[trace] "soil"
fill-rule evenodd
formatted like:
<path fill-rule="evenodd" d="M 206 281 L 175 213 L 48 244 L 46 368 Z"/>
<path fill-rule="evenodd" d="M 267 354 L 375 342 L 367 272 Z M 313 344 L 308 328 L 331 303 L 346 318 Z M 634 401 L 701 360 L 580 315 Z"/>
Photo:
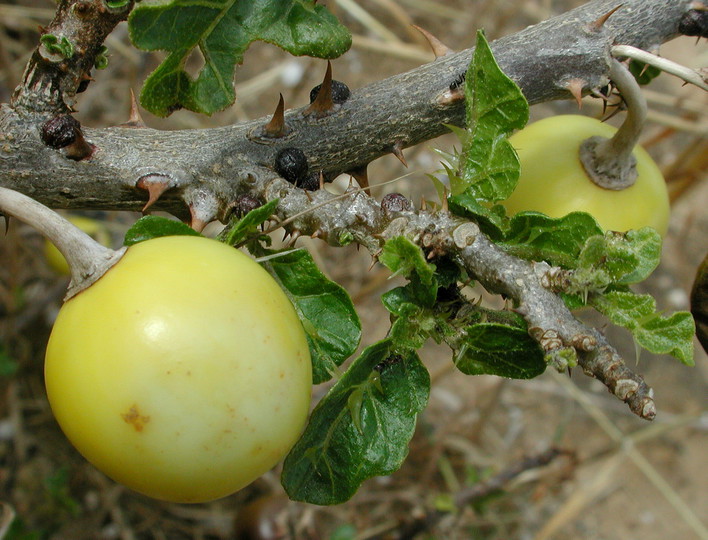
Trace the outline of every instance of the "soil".
<path fill-rule="evenodd" d="M 651 425 L 635 417 L 603 387 L 576 370 L 571 377 L 549 372 L 531 381 L 509 381 L 493 377 L 467 377 L 454 369 L 447 349 L 429 344 L 420 352 L 433 380 L 429 407 L 421 414 L 407 461 L 395 475 L 368 480 L 348 503 L 331 507 L 316 507 L 286 500 L 275 469 L 235 495 L 210 504 L 176 505 L 151 500 L 114 483 L 87 463 L 67 442 L 49 411 L 42 380 L 43 353 L 51 323 L 59 307 L 67 279 L 54 273 L 43 256 L 43 240 L 30 228 L 13 221 L 0 247 L 0 538 L 19 539 L 368 539 L 625 539 L 708 538 L 708 364 L 706 355 L 696 341 L 696 366 L 690 369 L 669 358 L 640 353 L 636 368 L 654 388 L 659 414 Z M 408 22 L 424 27 L 457 51 L 473 44 L 476 28 L 484 27 L 492 40 L 582 3 L 564 0 L 481 0 L 477 2 L 430 0 L 363 0 L 356 3 L 370 14 L 373 22 L 358 20 L 348 1 L 327 2 L 360 39 L 346 56 L 333 62 L 335 79 L 344 80 L 352 90 L 431 60 L 433 56 Z M 708 148 L 708 96 L 664 74 L 647 87 L 651 115 L 643 142 L 665 173 L 672 195 L 672 217 L 661 266 L 640 290 L 654 294 L 660 310 L 686 310 L 695 269 L 708 251 L 708 184 L 706 176 Z M 181 111 L 164 120 L 143 113 L 148 126 L 166 129 L 218 126 L 271 114 L 282 91 L 288 108 L 306 104 L 310 88 L 320 83 L 326 67 L 324 61 L 290 57 L 270 45 L 254 44 L 236 75 L 238 99 L 234 107 L 208 118 Z M 124 24 L 109 38 L 110 66 L 98 73 L 78 104 L 78 120 L 90 126 L 116 125 L 127 120 L 131 88 L 139 94 L 140 85 L 159 58 L 130 49 Z M 352 294 L 364 327 L 364 346 L 382 338 L 388 327 L 388 316 L 381 306 L 379 295 L 397 284 L 380 265 L 369 270 L 370 256 L 353 248 L 333 249 L 311 239 L 297 241 L 310 250 L 323 270 Z M 54 6 L 50 0 L 0 2 L 0 101 L 7 101 L 38 38 L 37 25 L 48 22 Z M 415 201 L 436 196 L 427 174 L 440 167 L 434 148 L 449 150 L 457 143 L 451 135 L 405 151 L 408 170 L 393 156 L 382 157 L 369 167 L 372 185 L 412 172 L 407 178 L 373 189 L 375 198 L 396 190 Z M 706 65 L 708 47 L 692 38 L 680 38 L 662 48 L 662 55 L 696 68 Z M 138 214 L 83 212 L 106 223 L 117 245 Z M 594 319 L 631 364 L 637 355 L 628 333 Z M 533 107 L 532 118 L 578 110 L 574 101 Z M 582 114 L 602 115 L 598 100 L 584 99 Z M 449 501 L 466 493 L 470 503 L 454 511 Z M 331 189 L 342 189 L 349 180 L 342 177 Z M 317 387 L 315 401 L 327 390 Z"/>

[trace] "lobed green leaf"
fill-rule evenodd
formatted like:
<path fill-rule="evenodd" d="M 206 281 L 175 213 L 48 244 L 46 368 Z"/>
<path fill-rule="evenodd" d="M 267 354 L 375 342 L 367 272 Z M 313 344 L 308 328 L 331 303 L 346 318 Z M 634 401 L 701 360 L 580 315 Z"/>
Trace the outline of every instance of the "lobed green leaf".
<path fill-rule="evenodd" d="M 633 230 L 623 233 L 609 231 L 602 235 L 596 235 L 588 238 L 578 256 L 577 268 L 571 277 L 571 285 L 567 292 L 585 295 L 589 291 L 601 291 L 612 285 L 625 285 L 640 282 L 647 278 L 660 262 L 662 244 L 660 235 L 652 228 L 646 227 L 637 231 Z"/>
<path fill-rule="evenodd" d="M 470 189 L 477 201 L 492 203 L 509 198 L 518 181 L 520 166 L 516 153 L 506 137 L 516 129 L 524 127 L 528 120 L 529 111 L 528 104 L 519 87 L 499 68 L 483 32 L 478 31 L 476 48 L 465 78 L 466 114 L 468 135 L 464 137 L 460 166 L 460 176 L 450 180 L 452 195 L 458 195 Z"/>
<path fill-rule="evenodd" d="M 583 212 L 574 212 L 561 218 L 552 218 L 537 212 L 522 212 L 517 214 L 511 219 L 509 231 L 500 245 L 508 252 L 516 256 L 529 260 L 544 260 L 551 264 L 573 269 L 577 264 L 578 256 L 589 237 L 602 234 L 602 230 L 591 215 Z"/>
<path fill-rule="evenodd" d="M 591 297 L 591 304 L 614 324 L 627 328 L 632 334 L 637 344 L 655 354 L 667 354 L 676 358 L 686 365 L 693 366 L 693 336 L 695 332 L 695 325 L 691 314 L 687 312 L 678 312 L 666 317 L 656 312 L 656 304 L 654 298 L 649 295 L 638 295 L 630 291 L 615 290 Z"/>
<path fill-rule="evenodd" d="M 414 352 L 398 350 L 392 339 L 386 339 L 367 348 L 316 407 L 302 436 L 286 458 L 281 481 L 290 499 L 321 505 L 338 504 L 348 500 L 365 480 L 374 476 L 391 474 L 400 467 L 408 452 L 408 445 L 414 433 L 417 415 L 427 404 L 430 385 L 429 374 Z"/>
<path fill-rule="evenodd" d="M 133 9 L 128 19 L 130 36 L 134 45 L 143 50 L 164 50 L 169 54 L 145 82 L 141 95 L 141 103 L 147 110 L 159 116 L 167 116 L 176 109 L 184 108 L 209 115 L 230 105 L 235 99 L 233 80 L 235 65 L 241 63 L 245 52 L 253 41 L 260 40 L 274 44 L 295 55 L 307 55 L 322 58 L 335 58 L 344 53 L 351 45 L 351 35 L 327 9 L 311 0 L 251 0 L 247 1 L 225 0 L 190 0 L 154 1 L 144 0 Z M 204 64 L 195 79 L 191 77 L 184 68 L 189 58 L 196 51 L 201 54 Z"/>

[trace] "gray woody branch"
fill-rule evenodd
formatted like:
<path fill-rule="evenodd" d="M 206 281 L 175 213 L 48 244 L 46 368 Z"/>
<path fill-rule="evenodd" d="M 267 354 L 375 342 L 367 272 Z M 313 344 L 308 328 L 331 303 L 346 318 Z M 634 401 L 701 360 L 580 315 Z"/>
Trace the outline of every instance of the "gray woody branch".
<path fill-rule="evenodd" d="M 460 95 L 450 91 L 450 83 L 467 70 L 472 50 L 446 55 L 428 64 L 353 92 L 349 99 L 322 117 L 304 114 L 305 108 L 285 112 L 286 136 L 266 137 L 263 130 L 268 118 L 216 129 L 163 132 L 146 128 L 120 127 L 82 130 L 91 150 L 67 159 L 68 151 L 48 148 L 39 136 L 44 122 L 70 110 L 75 90 L 112 25 L 125 18 L 130 7 L 120 13 L 101 11 L 102 0 L 61 1 L 57 17 L 48 28 L 49 33 L 84 38 L 99 20 L 98 31 L 69 59 L 47 59 L 40 47 L 29 62 L 24 81 L 13 97 L 13 102 L 0 108 L 0 185 L 23 192 L 52 207 L 128 210 L 142 209 L 147 199 L 146 189 L 157 199 L 153 207 L 185 216 L 189 210 L 195 226 L 216 219 L 226 220 L 235 199 L 246 194 L 263 200 L 280 199 L 277 215 L 294 235 L 316 235 L 334 246 L 352 238 L 376 255 L 386 239 L 402 234 L 418 242 L 430 255 L 450 255 L 486 288 L 515 299 L 533 334 L 547 352 L 573 347 L 585 372 L 599 379 L 640 417 L 651 419 L 656 414 L 650 390 L 643 380 L 626 367 L 616 352 L 599 333 L 576 320 L 560 299 L 546 288 L 548 266 L 521 261 L 501 251 L 472 225 L 445 212 L 434 213 L 424 210 L 384 211 L 376 200 L 356 190 L 338 201 L 325 190 L 306 192 L 287 183 L 272 170 L 276 153 L 284 147 L 297 147 L 305 153 L 311 170 L 321 171 L 326 179 L 346 171 L 361 174 L 368 163 L 380 156 L 435 137 L 445 132 L 444 124 L 463 125 L 464 108 Z M 531 104 L 568 97 L 600 88 L 608 82 L 610 47 L 618 43 L 651 50 L 678 34 L 679 23 L 692 4 L 691 0 L 628 0 L 603 24 L 595 23 L 618 5 L 618 0 L 597 0 L 570 12 L 492 43 L 493 50 L 502 69 L 518 83 Z M 94 7 L 90 10 L 80 9 L 81 17 L 76 16 L 79 3 Z"/>

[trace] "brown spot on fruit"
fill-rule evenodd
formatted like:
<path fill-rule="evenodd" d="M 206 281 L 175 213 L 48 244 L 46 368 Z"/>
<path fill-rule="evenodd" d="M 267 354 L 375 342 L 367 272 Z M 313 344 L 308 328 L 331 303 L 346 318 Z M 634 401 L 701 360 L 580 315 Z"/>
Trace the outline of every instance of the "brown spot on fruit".
<path fill-rule="evenodd" d="M 137 404 L 133 404 L 130 408 L 127 413 L 123 413 L 121 416 L 125 422 L 132 425 L 136 432 L 142 432 L 145 426 L 150 420 L 150 416 L 141 415 L 138 409 Z"/>

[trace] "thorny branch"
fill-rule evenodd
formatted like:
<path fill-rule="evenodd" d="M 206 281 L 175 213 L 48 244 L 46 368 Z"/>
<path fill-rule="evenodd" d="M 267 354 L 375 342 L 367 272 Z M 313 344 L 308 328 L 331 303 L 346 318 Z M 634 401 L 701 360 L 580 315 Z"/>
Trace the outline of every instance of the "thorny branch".
<path fill-rule="evenodd" d="M 246 194 L 262 200 L 280 199 L 277 218 L 290 221 L 286 228 L 290 233 L 313 235 L 337 246 L 353 239 L 375 255 L 387 239 L 403 234 L 434 255 L 446 255 L 458 261 L 484 287 L 514 299 L 531 330 L 546 352 L 573 347 L 585 372 L 599 379 L 637 415 L 650 420 L 656 413 L 651 390 L 638 375 L 631 372 L 601 334 L 577 321 L 558 296 L 546 288 L 549 265 L 530 263 L 508 255 L 467 222 L 444 211 L 384 210 L 376 200 L 355 189 L 338 201 L 326 190 L 307 192 L 283 180 L 274 171 L 275 155 L 285 147 L 299 148 L 306 156 L 310 171 L 320 172 L 327 181 L 346 171 L 364 181 L 366 165 L 378 157 L 435 137 L 447 131 L 443 124 L 464 124 L 463 95 L 449 85 L 466 71 L 473 50 L 440 56 L 433 62 L 353 92 L 344 103 L 333 105 L 326 114 L 306 114 L 306 108 L 290 110 L 277 120 L 263 119 L 215 129 L 163 132 L 142 127 L 134 118 L 130 126 L 77 130 L 70 138 L 84 144 L 80 152 L 46 146 L 46 122 L 72 110 L 77 89 L 84 82 L 106 35 L 132 9 L 132 3 L 117 11 L 107 10 L 102 0 L 62 0 L 47 33 L 76 40 L 73 56 L 61 58 L 38 47 L 11 102 L 0 109 L 0 185 L 23 192 L 52 207 L 128 210 L 142 209 L 148 196 L 153 207 L 184 217 L 191 213 L 192 225 L 199 226 L 216 219 L 226 222 L 235 199 Z M 612 45 L 623 44 L 651 51 L 678 34 L 682 21 L 697 4 L 694 0 L 628 0 L 606 21 L 602 17 L 618 6 L 617 0 L 597 0 L 565 14 L 492 43 L 492 49 L 502 69 L 519 84 L 530 104 L 589 93 L 607 84 Z"/>

